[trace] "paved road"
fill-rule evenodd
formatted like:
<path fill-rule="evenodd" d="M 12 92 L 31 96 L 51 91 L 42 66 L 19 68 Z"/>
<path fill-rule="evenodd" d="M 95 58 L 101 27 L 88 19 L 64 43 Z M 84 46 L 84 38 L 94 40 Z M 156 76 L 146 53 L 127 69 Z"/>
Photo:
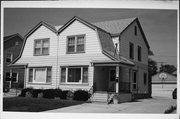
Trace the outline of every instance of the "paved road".
<path fill-rule="evenodd" d="M 56 112 L 79 113 L 154 113 L 159 114 L 157 113 L 163 114 L 166 109 L 172 105 L 175 106 L 177 102 L 174 100 L 170 98 L 164 97 L 154 97 L 150 99 L 141 99 L 135 102 L 130 102 L 118 104 L 108 104 L 110 105 L 103 103 L 86 103 L 79 105 L 68 107 L 53 110 L 45 111 L 48 112 Z"/>

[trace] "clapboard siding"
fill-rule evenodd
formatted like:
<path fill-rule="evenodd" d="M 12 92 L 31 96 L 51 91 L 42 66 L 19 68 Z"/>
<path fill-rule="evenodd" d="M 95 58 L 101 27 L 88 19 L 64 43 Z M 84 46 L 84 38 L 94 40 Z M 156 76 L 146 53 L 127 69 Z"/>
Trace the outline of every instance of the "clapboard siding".
<path fill-rule="evenodd" d="M 147 83 L 145 86 L 144 81 L 144 73 L 147 73 L 147 77 L 148 75 L 148 49 L 143 38 L 142 33 L 141 33 L 139 28 L 137 22 L 135 21 L 123 32 L 120 38 L 120 55 L 121 55 L 134 62 L 135 64 L 134 68 L 132 69 L 137 71 L 137 83 L 138 89 L 137 93 L 143 94 L 147 94 L 148 92 L 148 76 L 147 79 Z M 130 42 L 134 44 L 134 58 L 133 60 L 129 58 L 129 44 Z M 138 46 L 142 47 L 141 48 L 141 61 L 138 61 Z M 137 35 L 135 35 L 134 28 L 136 25 L 137 27 Z M 133 79 L 131 76 L 131 81 L 132 83 Z"/>
<path fill-rule="evenodd" d="M 37 39 L 49 38 L 50 45 L 49 54 L 47 57 L 52 56 L 56 56 L 57 54 L 57 38 L 56 34 L 44 26 L 42 26 L 38 29 L 31 35 L 27 38 L 26 42 L 22 56 L 23 57 L 36 57 L 38 56 L 33 56 L 34 54 L 34 40 Z M 39 59 L 45 58 L 40 56 L 39 55 Z"/>
<path fill-rule="evenodd" d="M 101 53 L 101 49 L 99 39 L 98 39 L 96 31 L 87 26 L 83 24 L 78 21 L 74 21 L 71 25 L 67 27 L 64 31 L 60 33 L 59 41 L 60 51 L 59 49 L 59 54 L 64 55 L 62 54 L 66 54 L 66 50 L 67 46 L 66 41 L 67 43 L 67 36 L 78 35 L 84 34 L 85 36 L 85 53 L 83 54 L 88 54 Z M 70 55 L 72 54 L 68 54 L 66 55 Z"/>
<path fill-rule="evenodd" d="M 88 65 L 88 84 L 86 85 L 81 85 L 71 84 L 73 85 L 67 84 L 60 84 L 60 86 L 59 87 L 64 90 L 69 89 L 73 90 L 82 89 L 80 88 L 84 89 L 89 90 L 93 84 L 93 69 L 95 68 L 91 67 L 91 66 L 90 62 L 94 60 L 108 60 L 109 58 L 102 54 L 101 46 L 99 41 L 97 32 L 89 27 L 83 24 L 78 21 L 75 21 L 63 31 L 60 33 L 59 38 L 59 48 L 58 53 L 59 61 L 58 63 L 59 67 L 62 66 L 75 66 Z M 67 38 L 68 36 L 72 36 L 75 35 L 85 35 L 85 53 L 69 54 L 66 53 L 67 45 Z M 60 77 L 60 73 L 58 75 L 58 77 Z M 58 68 L 58 71 L 59 73 L 60 71 Z"/>
<path fill-rule="evenodd" d="M 120 38 L 120 54 L 125 57 L 129 59 L 130 61 L 131 59 L 129 57 L 129 42 L 133 43 L 134 45 L 134 61 L 138 62 L 138 53 L 137 55 L 138 46 L 142 47 L 141 48 L 141 50 L 142 58 L 141 63 L 146 64 L 148 63 L 148 49 L 143 38 L 142 33 L 141 33 L 139 28 L 137 24 L 137 22 L 133 22 L 122 34 Z M 134 26 L 137 26 L 137 36 L 135 36 L 134 31 Z"/>

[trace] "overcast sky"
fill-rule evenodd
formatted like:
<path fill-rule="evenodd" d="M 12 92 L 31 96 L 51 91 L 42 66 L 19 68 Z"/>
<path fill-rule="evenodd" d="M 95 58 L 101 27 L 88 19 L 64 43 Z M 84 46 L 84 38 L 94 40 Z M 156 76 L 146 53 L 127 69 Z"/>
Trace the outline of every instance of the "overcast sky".
<path fill-rule="evenodd" d="M 74 16 L 77 16 L 89 22 L 94 22 L 111 20 L 127 18 L 138 17 L 140 21 L 142 27 L 144 31 L 150 46 L 150 47 L 154 54 L 153 59 L 159 62 L 165 62 L 176 66 L 177 64 L 177 11 L 175 10 L 162 10 L 148 9 L 150 10 L 144 9 L 98 9 L 90 8 L 92 9 L 84 8 L 79 9 L 65 8 L 53 8 L 49 9 L 41 8 L 5 8 L 4 11 L 4 34 L 5 36 L 10 35 L 17 33 L 18 33 L 23 36 L 29 31 L 38 23 L 41 21 L 44 21 L 53 26 L 59 25 L 63 25 L 64 24 Z"/>

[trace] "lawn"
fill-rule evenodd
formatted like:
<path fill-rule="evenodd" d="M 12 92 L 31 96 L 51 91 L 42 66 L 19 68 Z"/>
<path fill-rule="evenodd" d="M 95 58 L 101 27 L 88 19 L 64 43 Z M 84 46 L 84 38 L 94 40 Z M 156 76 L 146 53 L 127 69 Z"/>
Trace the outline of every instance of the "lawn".
<path fill-rule="evenodd" d="M 13 98 L 3 98 L 3 111 L 10 111 L 27 112 L 39 112 L 49 110 L 65 107 L 70 106 L 76 105 L 84 103 L 83 101 L 66 100 L 54 99 L 35 98 L 16 97 L 11 97 Z"/>

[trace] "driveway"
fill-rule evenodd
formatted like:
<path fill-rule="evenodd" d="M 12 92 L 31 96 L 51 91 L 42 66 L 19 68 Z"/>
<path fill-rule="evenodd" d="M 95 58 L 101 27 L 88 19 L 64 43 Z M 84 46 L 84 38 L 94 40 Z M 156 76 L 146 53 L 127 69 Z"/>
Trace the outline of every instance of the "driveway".
<path fill-rule="evenodd" d="M 146 99 L 140 99 L 134 102 L 130 102 L 118 104 L 109 104 L 109 105 L 105 103 L 86 103 L 79 105 L 68 107 L 53 110 L 45 111 L 48 112 L 52 112 L 75 113 L 157 113 L 163 114 L 166 109 L 171 106 L 175 106 L 177 101 L 170 98 L 164 97 L 152 97 L 154 98 Z"/>

